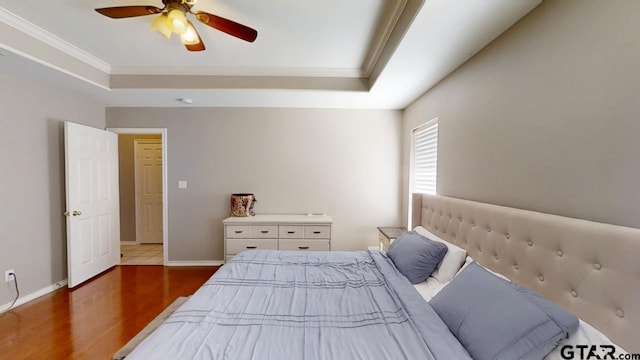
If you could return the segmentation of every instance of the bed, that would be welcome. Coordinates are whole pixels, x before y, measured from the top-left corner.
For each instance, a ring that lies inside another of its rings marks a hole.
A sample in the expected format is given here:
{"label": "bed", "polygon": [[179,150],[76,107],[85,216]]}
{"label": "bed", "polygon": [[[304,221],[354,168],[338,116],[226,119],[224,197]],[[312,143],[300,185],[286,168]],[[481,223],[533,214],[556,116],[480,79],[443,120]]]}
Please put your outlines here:
{"label": "bed", "polygon": [[[129,355],[127,359],[401,359],[564,358],[577,346],[596,346],[592,350],[601,355],[606,352],[640,352],[640,230],[503,207],[446,197],[417,194],[413,198],[412,225],[425,233],[412,232],[386,253],[375,250],[351,252],[295,252],[256,250],[243,252],[216,272],[194,295]],[[415,251],[406,252],[410,236],[431,238],[449,248],[424,281],[414,280],[412,270],[402,259],[412,257]],[[470,330],[495,321],[485,319],[492,306],[500,312],[502,298],[492,298],[503,292],[518,299],[513,317],[528,314],[519,323],[534,321],[536,331],[512,327],[512,323],[504,327],[508,333],[489,339]],[[519,331],[540,340],[544,346],[530,346],[531,338],[519,334],[516,342],[505,338]],[[484,309],[477,315],[462,316],[461,306]],[[529,310],[542,313],[546,320],[530,319]],[[558,342],[569,349],[561,355]],[[465,295],[473,287],[474,296]],[[509,345],[493,345],[507,340]],[[456,266],[450,266],[454,253]]]}

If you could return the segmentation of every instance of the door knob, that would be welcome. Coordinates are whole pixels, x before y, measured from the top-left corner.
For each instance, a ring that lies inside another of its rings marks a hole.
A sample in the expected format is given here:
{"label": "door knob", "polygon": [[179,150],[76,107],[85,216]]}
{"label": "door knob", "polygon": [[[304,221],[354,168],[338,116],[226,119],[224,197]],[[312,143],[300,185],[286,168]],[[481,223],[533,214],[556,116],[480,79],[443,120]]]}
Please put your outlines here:
{"label": "door knob", "polygon": [[[80,211],[76,210],[74,210],[71,214],[73,216],[78,216],[82,214]],[[69,216],[70,214],[68,211],[65,211],[64,214],[65,216]]]}

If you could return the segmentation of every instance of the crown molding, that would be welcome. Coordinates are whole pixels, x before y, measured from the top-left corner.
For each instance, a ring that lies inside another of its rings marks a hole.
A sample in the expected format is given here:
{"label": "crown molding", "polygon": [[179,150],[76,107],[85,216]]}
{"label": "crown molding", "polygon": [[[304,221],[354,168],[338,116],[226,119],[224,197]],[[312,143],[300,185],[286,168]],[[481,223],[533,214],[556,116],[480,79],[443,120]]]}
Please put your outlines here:
{"label": "crown molding", "polygon": [[13,28],[26,34],[31,37],[40,41],[81,61],[93,67],[106,73],[111,73],[111,65],[96,57],[71,44],[62,39],[17,15],[0,7],[0,21]]}
{"label": "crown molding", "polygon": [[377,29],[374,41],[371,46],[363,63],[361,70],[363,77],[369,77],[372,72],[375,65],[378,61],[385,47],[389,45],[388,43],[392,33],[398,24],[398,21],[406,7],[408,0],[390,0],[394,2],[391,6],[390,10],[386,11],[381,24]]}
{"label": "crown molding", "polygon": [[113,66],[111,69],[111,75],[192,75],[215,76],[249,76],[272,77],[331,77],[354,78],[361,78],[366,77],[360,68],[312,68],[256,67],[251,68],[239,67],[183,67],[179,68],[173,67],[127,67]]}
{"label": "crown molding", "polygon": [[215,76],[193,75],[112,75],[110,80],[111,90],[136,89],[180,89],[189,90],[234,89],[269,89],[292,90],[322,90],[352,92],[365,92],[369,91],[367,79],[363,78],[325,77],[298,77],[268,76],[264,77],[256,76]]}

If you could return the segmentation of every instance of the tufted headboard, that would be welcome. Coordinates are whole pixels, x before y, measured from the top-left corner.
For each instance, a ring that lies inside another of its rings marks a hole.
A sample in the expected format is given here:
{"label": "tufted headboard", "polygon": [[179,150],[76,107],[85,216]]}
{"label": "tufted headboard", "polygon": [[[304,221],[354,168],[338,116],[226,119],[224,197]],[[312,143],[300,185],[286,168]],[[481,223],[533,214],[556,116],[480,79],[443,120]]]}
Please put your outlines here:
{"label": "tufted headboard", "polygon": [[448,197],[420,194],[413,194],[412,227],[421,225],[442,238],[466,249],[469,255],[481,264],[538,293],[576,315],[601,331],[617,344],[629,352],[640,353],[640,229],[612,225]]}

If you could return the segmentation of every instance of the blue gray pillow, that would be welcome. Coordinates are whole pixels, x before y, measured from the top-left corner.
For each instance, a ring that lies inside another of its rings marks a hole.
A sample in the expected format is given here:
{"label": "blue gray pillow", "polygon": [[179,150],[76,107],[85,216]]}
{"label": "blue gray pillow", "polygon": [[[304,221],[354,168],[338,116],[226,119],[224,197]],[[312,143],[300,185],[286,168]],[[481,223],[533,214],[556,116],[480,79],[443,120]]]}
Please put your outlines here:
{"label": "blue gray pillow", "polygon": [[402,274],[407,277],[412,284],[416,284],[425,281],[437,268],[447,252],[448,248],[445,244],[431,240],[413,231],[409,231],[402,234],[391,244],[387,252],[388,255]]}
{"label": "blue gray pillow", "polygon": [[577,317],[520,285],[498,278],[473,261],[431,300],[430,304],[475,360],[514,359],[542,359],[556,347],[559,341],[570,336],[578,327],[579,323]]}

